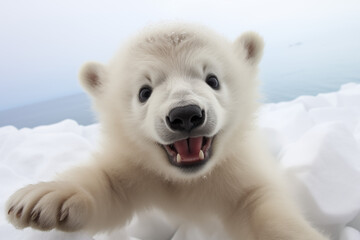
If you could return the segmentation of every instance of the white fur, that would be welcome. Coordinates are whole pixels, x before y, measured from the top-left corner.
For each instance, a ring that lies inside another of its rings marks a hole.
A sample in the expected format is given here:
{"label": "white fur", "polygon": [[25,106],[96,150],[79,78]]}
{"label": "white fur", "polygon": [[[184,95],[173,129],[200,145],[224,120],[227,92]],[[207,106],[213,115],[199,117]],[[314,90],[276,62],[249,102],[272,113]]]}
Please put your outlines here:
{"label": "white fur", "polygon": [[[57,228],[66,231],[84,230],[94,232],[108,230],[125,224],[134,213],[152,207],[161,208],[195,223],[213,216],[221,220],[231,239],[324,240],[302,217],[285,190],[282,178],[265,146],[258,136],[254,120],[258,103],[257,82],[257,65],[262,55],[263,45],[262,39],[256,33],[245,33],[232,43],[204,27],[175,23],[148,28],[130,40],[107,66],[96,63],[85,64],[80,74],[81,83],[93,98],[94,106],[98,110],[103,133],[101,150],[93,155],[93,160],[88,166],[77,168],[65,173],[54,182],[28,186],[18,191],[7,202],[7,214],[10,222],[21,228],[29,226],[43,230]],[[157,129],[159,119],[163,119],[173,107],[195,104],[212,113],[217,118],[209,135],[215,135],[212,156],[203,168],[195,172],[185,172],[169,163],[164,150],[159,144],[169,144]],[[148,101],[140,103],[138,97],[139,89],[144,85],[150,85],[154,91]],[[204,81],[208,73],[216,74],[220,82],[220,90],[211,89]]]}

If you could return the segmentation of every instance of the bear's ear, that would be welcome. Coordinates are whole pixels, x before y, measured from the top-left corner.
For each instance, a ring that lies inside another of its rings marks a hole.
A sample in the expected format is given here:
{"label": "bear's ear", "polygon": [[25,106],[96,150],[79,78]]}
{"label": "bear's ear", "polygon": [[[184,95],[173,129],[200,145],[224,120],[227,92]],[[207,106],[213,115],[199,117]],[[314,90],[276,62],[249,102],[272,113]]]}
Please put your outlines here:
{"label": "bear's ear", "polygon": [[237,54],[251,65],[257,65],[262,57],[264,45],[263,39],[257,33],[253,32],[246,32],[236,39],[234,43],[235,51]]}
{"label": "bear's ear", "polygon": [[98,95],[100,93],[104,83],[106,77],[106,73],[104,65],[101,64],[96,62],[88,62],[83,65],[79,73],[79,79],[81,84],[87,92],[94,96]]}

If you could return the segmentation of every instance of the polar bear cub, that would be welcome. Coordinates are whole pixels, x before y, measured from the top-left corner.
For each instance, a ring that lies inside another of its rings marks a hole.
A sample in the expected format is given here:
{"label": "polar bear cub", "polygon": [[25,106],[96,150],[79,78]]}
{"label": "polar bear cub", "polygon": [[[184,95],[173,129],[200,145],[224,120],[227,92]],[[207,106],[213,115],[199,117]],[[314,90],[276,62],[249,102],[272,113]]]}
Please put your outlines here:
{"label": "polar bear cub", "polygon": [[81,84],[91,96],[101,122],[102,136],[101,146],[88,165],[73,169],[61,175],[54,182],[44,182],[24,187],[12,195],[7,203],[6,215],[11,223],[19,228],[31,227],[42,230],[59,229],[65,231],[88,231],[93,233],[113,229],[123,225],[137,212],[150,208],[159,208],[195,223],[211,217],[221,220],[230,239],[313,240],[326,239],[313,229],[303,218],[286,193],[280,174],[272,163],[272,159],[258,135],[254,120],[258,104],[257,81],[257,68],[263,52],[263,40],[255,33],[247,32],[232,42],[201,26],[177,23],[149,27],[128,41],[110,63],[105,65],[93,62],[85,64],[80,73]]}

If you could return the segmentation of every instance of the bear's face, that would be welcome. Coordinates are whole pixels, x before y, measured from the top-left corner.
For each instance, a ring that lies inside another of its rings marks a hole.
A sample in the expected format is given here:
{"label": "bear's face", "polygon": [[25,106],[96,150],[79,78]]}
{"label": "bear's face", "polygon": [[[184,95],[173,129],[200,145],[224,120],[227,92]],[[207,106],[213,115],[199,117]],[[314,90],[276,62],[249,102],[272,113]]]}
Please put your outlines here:
{"label": "bear's face", "polygon": [[134,39],[121,52],[108,67],[93,63],[86,64],[80,75],[83,84],[95,99],[106,134],[111,142],[127,143],[124,151],[128,151],[127,156],[131,155],[137,163],[168,178],[177,179],[192,179],[206,174],[232,151],[226,148],[232,137],[242,123],[247,123],[253,112],[256,100],[254,92],[256,66],[262,51],[262,42],[257,35],[250,33],[242,36],[233,44],[210,31],[183,25],[170,25],[148,31]]}

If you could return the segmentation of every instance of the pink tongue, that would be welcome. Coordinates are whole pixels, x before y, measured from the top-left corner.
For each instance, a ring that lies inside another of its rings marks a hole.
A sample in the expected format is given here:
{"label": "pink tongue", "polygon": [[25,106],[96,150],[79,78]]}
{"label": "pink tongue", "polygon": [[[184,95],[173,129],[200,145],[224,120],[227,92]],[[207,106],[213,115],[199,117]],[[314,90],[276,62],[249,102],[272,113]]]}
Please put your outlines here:
{"label": "pink tongue", "polygon": [[199,160],[199,152],[201,149],[203,138],[204,137],[197,137],[195,138],[191,138],[178,141],[174,143],[174,147],[175,147],[177,151],[180,155],[183,161],[192,161]]}

